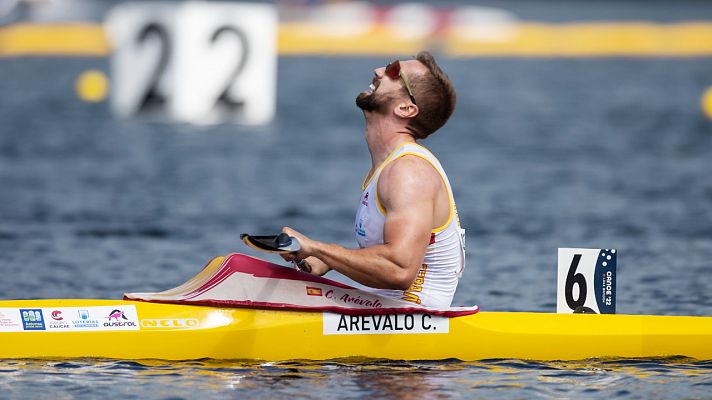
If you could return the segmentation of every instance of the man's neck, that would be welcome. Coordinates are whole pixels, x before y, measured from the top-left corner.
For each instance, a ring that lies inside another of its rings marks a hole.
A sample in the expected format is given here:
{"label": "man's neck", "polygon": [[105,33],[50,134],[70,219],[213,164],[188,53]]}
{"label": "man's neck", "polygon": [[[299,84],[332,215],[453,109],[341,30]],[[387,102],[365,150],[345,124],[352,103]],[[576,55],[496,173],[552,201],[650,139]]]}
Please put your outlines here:
{"label": "man's neck", "polygon": [[415,140],[405,127],[390,123],[386,120],[380,119],[373,120],[367,118],[367,124],[365,134],[366,140],[372,161],[372,172],[400,145],[407,142],[415,144]]}

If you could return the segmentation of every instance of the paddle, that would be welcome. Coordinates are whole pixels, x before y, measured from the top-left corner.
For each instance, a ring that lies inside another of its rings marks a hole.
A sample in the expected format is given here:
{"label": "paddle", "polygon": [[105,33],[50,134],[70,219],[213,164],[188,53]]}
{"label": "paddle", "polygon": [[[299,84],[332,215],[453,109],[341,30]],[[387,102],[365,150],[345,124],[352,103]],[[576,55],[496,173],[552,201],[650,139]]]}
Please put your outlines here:
{"label": "paddle", "polygon": [[[289,253],[298,251],[301,247],[297,238],[289,236],[285,233],[281,233],[277,235],[258,236],[244,233],[240,236],[244,243],[253,248],[262,251],[277,253]],[[307,272],[311,272],[311,267],[303,260],[299,260],[294,262],[298,269]]]}

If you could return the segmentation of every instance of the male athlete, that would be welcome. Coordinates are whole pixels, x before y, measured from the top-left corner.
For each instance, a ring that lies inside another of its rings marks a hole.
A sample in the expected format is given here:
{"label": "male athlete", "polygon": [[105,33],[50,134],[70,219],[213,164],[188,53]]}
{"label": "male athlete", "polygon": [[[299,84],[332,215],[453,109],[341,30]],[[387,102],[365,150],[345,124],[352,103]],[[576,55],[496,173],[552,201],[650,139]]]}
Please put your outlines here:
{"label": "male athlete", "polygon": [[356,97],[356,104],[363,112],[366,123],[365,136],[372,161],[372,166],[364,181],[355,223],[355,233],[360,249],[349,249],[336,245],[313,240],[286,226],[282,231],[297,238],[302,246],[300,251],[282,255],[286,261],[306,260],[313,274],[322,275],[333,269],[364,285],[377,289],[376,293],[431,307],[447,307],[451,304],[459,278],[464,268],[464,242],[450,185],[441,164],[430,151],[415,142],[433,133],[447,122],[455,107],[456,93],[450,81],[429,52],[423,51],[414,60],[396,61],[374,70],[372,85]]}

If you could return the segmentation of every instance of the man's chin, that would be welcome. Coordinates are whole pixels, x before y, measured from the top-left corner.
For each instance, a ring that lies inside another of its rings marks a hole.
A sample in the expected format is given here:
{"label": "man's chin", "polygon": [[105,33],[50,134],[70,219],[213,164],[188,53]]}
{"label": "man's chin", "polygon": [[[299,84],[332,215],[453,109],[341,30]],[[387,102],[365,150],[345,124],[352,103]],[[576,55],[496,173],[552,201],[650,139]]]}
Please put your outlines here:
{"label": "man's chin", "polygon": [[356,98],[356,104],[362,111],[372,112],[377,110],[379,106],[375,98],[372,93],[366,92],[361,92]]}

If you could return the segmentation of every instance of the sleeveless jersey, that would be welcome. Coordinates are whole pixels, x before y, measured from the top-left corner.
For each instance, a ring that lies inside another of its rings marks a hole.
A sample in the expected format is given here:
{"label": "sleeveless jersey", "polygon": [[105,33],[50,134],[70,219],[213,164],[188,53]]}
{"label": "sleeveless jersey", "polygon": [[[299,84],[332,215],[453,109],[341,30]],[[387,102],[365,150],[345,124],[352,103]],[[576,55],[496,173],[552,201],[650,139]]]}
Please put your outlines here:
{"label": "sleeveless jersey", "polygon": [[464,232],[461,228],[450,184],[441,164],[431,152],[418,144],[407,142],[398,146],[362,185],[362,191],[355,223],[356,239],[361,248],[385,243],[383,237],[386,212],[379,202],[377,190],[380,174],[387,165],[397,159],[407,155],[420,157],[429,162],[441,177],[450,199],[450,212],[447,222],[442,226],[432,230],[430,243],[427,248],[423,262],[414,282],[408,290],[368,289],[370,291],[384,296],[396,298],[431,307],[448,307],[451,303],[460,277],[465,267],[465,253]]}

